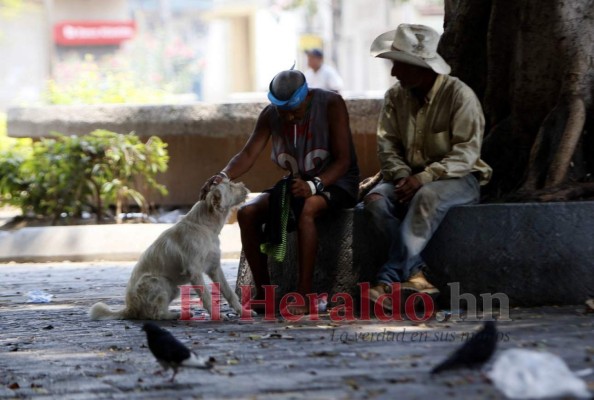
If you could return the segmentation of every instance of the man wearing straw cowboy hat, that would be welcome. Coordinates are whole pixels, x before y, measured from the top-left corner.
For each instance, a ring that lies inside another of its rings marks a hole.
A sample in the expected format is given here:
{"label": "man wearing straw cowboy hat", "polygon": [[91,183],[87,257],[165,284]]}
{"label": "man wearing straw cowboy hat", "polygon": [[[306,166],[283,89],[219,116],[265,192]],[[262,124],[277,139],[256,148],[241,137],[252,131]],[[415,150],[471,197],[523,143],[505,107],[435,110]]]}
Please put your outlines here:
{"label": "man wearing straw cowboy hat", "polygon": [[488,183],[492,169],[479,158],[484,127],[484,117],[479,100],[470,88],[458,79],[449,75],[450,67],[437,52],[439,34],[431,28],[421,25],[400,24],[398,28],[378,36],[371,45],[371,56],[392,60],[391,75],[398,80],[386,93],[377,128],[378,153],[383,179],[364,199],[365,206],[380,233],[390,241],[389,258],[377,274],[376,283],[369,291],[369,299],[374,302],[383,301],[382,307],[392,309],[390,296],[381,296],[390,293],[394,283],[399,283],[403,296],[417,292],[435,296],[440,292],[425,277],[422,271],[425,267],[421,253],[451,206],[475,203],[479,201],[479,186]]}

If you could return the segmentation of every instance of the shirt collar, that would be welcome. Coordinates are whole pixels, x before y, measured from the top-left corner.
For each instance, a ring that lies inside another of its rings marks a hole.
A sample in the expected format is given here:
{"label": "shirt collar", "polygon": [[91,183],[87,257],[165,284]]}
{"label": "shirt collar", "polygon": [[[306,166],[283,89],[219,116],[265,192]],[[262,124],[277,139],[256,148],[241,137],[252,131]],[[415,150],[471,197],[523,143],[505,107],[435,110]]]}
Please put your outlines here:
{"label": "shirt collar", "polygon": [[439,73],[431,89],[428,93],[425,99],[427,103],[427,104],[431,104],[432,101],[436,94],[439,90],[443,84],[444,80],[444,75],[440,74]]}

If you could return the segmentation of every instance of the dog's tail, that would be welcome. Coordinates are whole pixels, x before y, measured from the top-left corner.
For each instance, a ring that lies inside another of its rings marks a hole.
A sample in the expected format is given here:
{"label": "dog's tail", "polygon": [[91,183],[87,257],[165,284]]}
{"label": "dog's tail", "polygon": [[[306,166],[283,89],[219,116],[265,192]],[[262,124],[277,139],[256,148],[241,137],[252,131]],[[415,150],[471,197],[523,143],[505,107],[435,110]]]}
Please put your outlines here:
{"label": "dog's tail", "polygon": [[109,308],[109,306],[102,302],[98,302],[93,305],[89,311],[89,315],[92,320],[99,320],[122,319],[127,319],[127,308],[118,311],[114,311]]}

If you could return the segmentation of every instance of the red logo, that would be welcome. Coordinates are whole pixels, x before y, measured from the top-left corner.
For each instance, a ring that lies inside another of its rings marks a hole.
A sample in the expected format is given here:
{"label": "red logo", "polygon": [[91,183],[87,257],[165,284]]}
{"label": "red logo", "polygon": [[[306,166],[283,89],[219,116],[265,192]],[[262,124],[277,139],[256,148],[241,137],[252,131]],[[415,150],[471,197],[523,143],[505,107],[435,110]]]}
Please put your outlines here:
{"label": "red logo", "polygon": [[79,22],[71,21],[57,23],[54,27],[54,40],[56,44],[64,46],[78,46],[117,45],[126,40],[132,39],[136,32],[136,26],[134,21],[83,21]]}
{"label": "red logo", "polygon": [[[340,322],[362,320],[371,320],[371,310],[379,321],[401,321],[406,319],[417,322],[427,321],[433,316],[435,309],[433,299],[425,293],[416,293],[408,297],[403,305],[401,301],[400,283],[392,283],[391,293],[381,296],[375,304],[372,311],[368,300],[370,286],[368,282],[359,284],[361,304],[359,317],[355,317],[355,301],[349,293],[336,293],[331,297],[330,302],[340,302],[340,304],[329,310],[329,317],[332,322]],[[287,321],[295,322],[305,319],[312,321],[319,320],[318,307],[319,301],[327,299],[327,293],[319,294],[312,293],[305,296],[295,292],[291,292],[284,295],[280,301],[279,307],[280,317]],[[275,291],[278,285],[264,285],[265,298],[261,300],[253,300],[249,298],[253,288],[247,284],[240,287],[243,312],[240,317],[240,321],[253,321],[250,310],[252,305],[258,305],[264,307],[264,321],[276,321]],[[200,293],[208,289],[201,285],[179,285],[181,293],[181,320],[205,320],[205,316],[193,317],[190,309],[192,304],[201,305],[201,300],[197,297],[192,300],[192,292]],[[214,282],[211,286],[212,304],[212,313],[210,320],[221,320],[220,301],[220,285]],[[307,298],[309,306],[309,313],[305,315],[296,315],[290,312],[289,306],[304,306]],[[387,313],[381,304],[388,299],[391,303],[393,311]],[[419,316],[414,308],[417,302],[423,304],[423,313]],[[404,308],[404,316],[400,310]]]}

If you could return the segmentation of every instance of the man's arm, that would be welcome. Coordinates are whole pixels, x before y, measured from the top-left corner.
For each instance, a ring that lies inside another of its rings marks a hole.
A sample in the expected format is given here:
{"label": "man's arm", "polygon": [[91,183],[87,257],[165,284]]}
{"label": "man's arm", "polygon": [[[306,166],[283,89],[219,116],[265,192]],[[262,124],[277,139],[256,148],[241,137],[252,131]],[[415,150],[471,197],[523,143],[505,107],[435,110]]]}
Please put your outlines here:
{"label": "man's arm", "polygon": [[396,111],[393,103],[390,97],[391,89],[385,94],[384,103],[379,118],[377,136],[377,143],[378,155],[384,180],[389,181],[395,181],[410,176],[411,172],[411,167],[405,162],[405,150],[400,131],[398,129],[396,121]]}
{"label": "man's arm", "polygon": [[238,178],[251,169],[260,154],[265,147],[270,137],[269,120],[270,113],[274,111],[272,107],[266,107],[260,114],[257,120],[256,125],[253,131],[245,145],[240,152],[233,156],[226,166],[222,169],[221,173],[214,175],[206,181],[201,190],[201,198],[204,198],[210,189],[211,185],[220,183],[223,179],[225,174],[231,180]]}
{"label": "man's arm", "polygon": [[480,156],[481,147],[484,129],[484,117],[480,103],[470,88],[466,88],[456,97],[454,111],[451,120],[451,138],[452,148],[440,161],[432,163],[426,167],[424,171],[415,175],[420,182],[424,184],[438,179],[459,178],[469,174],[476,163]]}
{"label": "man's arm", "polygon": [[332,185],[347,172],[351,162],[350,145],[351,141],[349,125],[349,117],[345,102],[341,96],[337,95],[331,97],[328,103],[328,113],[330,144],[330,150],[333,160],[325,171],[319,176],[325,186]]}
{"label": "man's arm", "polygon": [[260,114],[256,123],[254,130],[242,150],[233,157],[231,159],[222,171],[228,175],[229,179],[237,179],[251,169],[258,157],[265,147],[270,137],[269,120],[270,113],[274,111],[273,107],[266,107]]}

